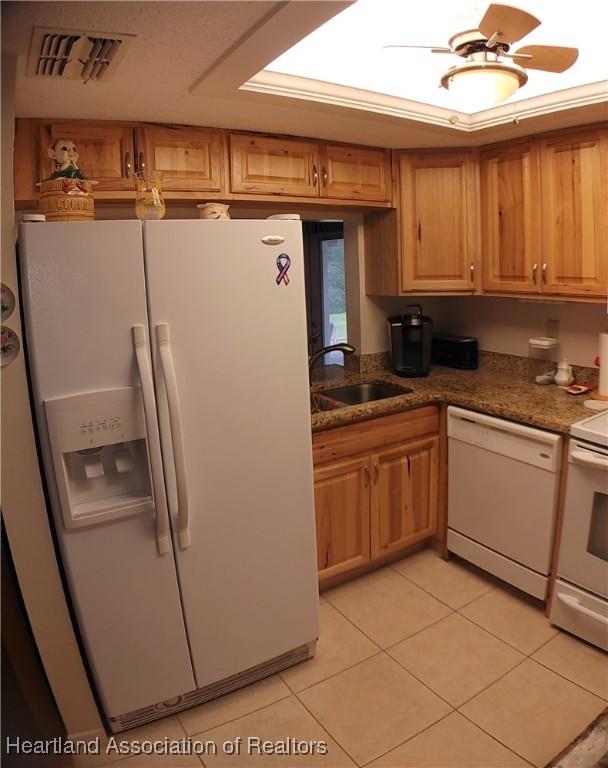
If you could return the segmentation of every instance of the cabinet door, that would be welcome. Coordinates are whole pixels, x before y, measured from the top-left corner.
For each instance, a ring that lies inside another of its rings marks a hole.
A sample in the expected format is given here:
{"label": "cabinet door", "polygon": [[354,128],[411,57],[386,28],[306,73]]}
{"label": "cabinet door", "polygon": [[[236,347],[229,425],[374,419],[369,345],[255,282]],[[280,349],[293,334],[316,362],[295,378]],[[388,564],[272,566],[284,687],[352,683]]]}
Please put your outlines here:
{"label": "cabinet door", "polygon": [[434,436],[400,445],[372,456],[371,517],[371,555],[373,559],[404,548],[435,533],[437,524],[439,439]]}
{"label": "cabinet door", "polygon": [[303,141],[232,133],[230,137],[231,147],[231,188],[233,193],[250,193],[318,197],[319,193],[318,175],[319,161],[317,144]]}
{"label": "cabinet door", "polygon": [[605,297],[607,288],[608,256],[608,132],[600,129],[540,141],[543,265],[542,263],[543,292],[556,294],[600,296]]}
{"label": "cabinet door", "polygon": [[390,200],[391,176],[390,154],[389,150],[377,150],[335,145],[324,145],[322,149],[321,178],[321,195],[330,198],[354,200],[385,201]]}
{"label": "cabinet door", "polygon": [[314,475],[315,487],[315,505],[318,567],[320,580],[325,579],[361,566],[368,562],[370,558],[369,468],[369,456],[359,459],[340,462],[322,466],[315,469]]}
{"label": "cabinet door", "polygon": [[137,131],[138,152],[143,152],[145,156],[138,161],[141,168],[141,159],[145,162],[147,169],[163,172],[163,190],[219,192],[223,190],[223,179],[224,145],[222,130],[177,126],[147,126]]}
{"label": "cabinet door", "polygon": [[475,287],[478,240],[478,188],[476,171],[472,156],[468,153],[439,153],[401,156],[402,256],[402,290],[409,292],[417,290],[452,291],[472,292]]}
{"label": "cabinet door", "polygon": [[522,293],[537,292],[540,288],[540,263],[538,172],[538,158],[530,143],[526,142],[515,146],[484,152],[481,159],[481,187],[483,286],[485,290]]}
{"label": "cabinet door", "polygon": [[101,122],[64,121],[40,126],[40,179],[46,178],[52,173],[53,167],[47,151],[59,138],[71,139],[75,143],[79,154],[78,165],[90,179],[98,182],[94,191],[107,191],[134,190],[134,183],[132,178],[134,149],[134,129],[130,127]]}

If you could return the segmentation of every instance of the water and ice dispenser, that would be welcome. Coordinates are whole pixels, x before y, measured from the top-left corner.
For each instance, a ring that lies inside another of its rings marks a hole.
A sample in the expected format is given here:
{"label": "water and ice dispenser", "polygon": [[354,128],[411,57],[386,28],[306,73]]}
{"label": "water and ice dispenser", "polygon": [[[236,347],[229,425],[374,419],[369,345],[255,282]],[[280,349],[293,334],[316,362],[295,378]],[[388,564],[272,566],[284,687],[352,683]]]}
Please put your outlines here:
{"label": "water and ice dispenser", "polygon": [[82,394],[44,401],[51,447],[65,528],[86,526],[154,509],[147,448],[145,423],[141,392],[137,387],[127,387]]}

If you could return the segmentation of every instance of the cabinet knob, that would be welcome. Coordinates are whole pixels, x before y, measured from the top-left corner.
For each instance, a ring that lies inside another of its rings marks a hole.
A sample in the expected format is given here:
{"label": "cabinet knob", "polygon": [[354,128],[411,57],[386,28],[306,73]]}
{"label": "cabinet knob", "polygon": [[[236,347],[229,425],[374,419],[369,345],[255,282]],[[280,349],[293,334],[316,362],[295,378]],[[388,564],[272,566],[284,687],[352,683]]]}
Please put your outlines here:
{"label": "cabinet knob", "polygon": [[129,152],[125,152],[125,174],[126,178],[130,178],[131,176],[132,167],[131,162],[131,157]]}
{"label": "cabinet knob", "polygon": [[473,282],[475,278],[475,265],[474,263],[470,263],[469,270],[470,274],[470,278],[471,282]]}
{"label": "cabinet knob", "polygon": [[316,187],[318,182],[318,173],[317,166],[313,164],[312,171],[312,179],[313,187]]}
{"label": "cabinet knob", "polygon": [[145,156],[143,152],[139,152],[138,166],[138,170],[141,174],[145,171],[146,167]]}
{"label": "cabinet knob", "polygon": [[322,181],[324,186],[327,186],[328,180],[328,175],[327,171],[325,167],[322,167]]}

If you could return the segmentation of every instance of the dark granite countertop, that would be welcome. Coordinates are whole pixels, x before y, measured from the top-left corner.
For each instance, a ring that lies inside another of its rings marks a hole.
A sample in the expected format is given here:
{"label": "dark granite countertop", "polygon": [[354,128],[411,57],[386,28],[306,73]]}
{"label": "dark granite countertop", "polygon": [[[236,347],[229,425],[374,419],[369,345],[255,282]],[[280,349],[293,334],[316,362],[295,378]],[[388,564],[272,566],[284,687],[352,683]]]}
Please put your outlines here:
{"label": "dark granite countertop", "polygon": [[[363,373],[348,373],[338,366],[320,367],[313,378],[311,393],[315,394],[331,388],[369,381],[382,381],[413,390],[405,395],[353,406],[345,406],[312,414],[312,431],[315,432],[364,420],[383,416],[434,403],[446,403],[559,433],[567,433],[571,424],[593,414],[582,406],[589,394],[573,396],[554,385],[542,386],[530,382],[523,367],[513,363],[513,357],[504,355],[482,360],[479,369],[470,371],[434,366],[428,376],[423,378],[401,378],[385,370],[379,370]],[[576,378],[577,382],[585,383],[585,368]]]}

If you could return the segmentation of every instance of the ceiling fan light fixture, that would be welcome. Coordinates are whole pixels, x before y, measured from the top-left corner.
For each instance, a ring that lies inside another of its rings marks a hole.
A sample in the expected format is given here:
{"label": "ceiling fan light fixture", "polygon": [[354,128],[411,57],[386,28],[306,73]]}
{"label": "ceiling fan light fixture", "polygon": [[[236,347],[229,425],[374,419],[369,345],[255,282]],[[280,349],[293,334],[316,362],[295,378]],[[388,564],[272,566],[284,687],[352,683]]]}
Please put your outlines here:
{"label": "ceiling fan light fixture", "polygon": [[493,107],[505,101],[527,82],[528,77],[524,69],[517,64],[497,61],[468,61],[451,68],[441,77],[441,85],[448,90],[454,97],[455,106],[461,110],[470,113]]}

